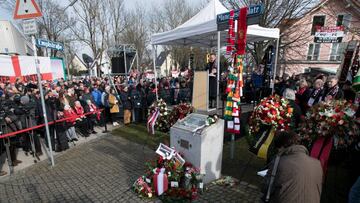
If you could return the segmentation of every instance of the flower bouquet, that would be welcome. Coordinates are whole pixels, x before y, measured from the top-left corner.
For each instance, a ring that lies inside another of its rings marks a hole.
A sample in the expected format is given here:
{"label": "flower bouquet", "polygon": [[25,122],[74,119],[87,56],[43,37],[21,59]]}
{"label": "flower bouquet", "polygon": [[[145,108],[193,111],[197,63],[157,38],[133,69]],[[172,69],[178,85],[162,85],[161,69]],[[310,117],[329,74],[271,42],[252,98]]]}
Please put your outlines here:
{"label": "flower bouquet", "polygon": [[[144,175],[135,181],[133,188],[135,192],[141,195],[141,196],[150,198],[153,194],[159,197],[164,200],[172,201],[183,200],[192,200],[196,198],[198,194],[199,190],[201,191],[203,187],[202,180],[199,169],[194,167],[189,163],[184,161],[179,153],[175,152],[171,157],[164,157],[157,152],[160,155],[155,159],[145,163],[146,167],[146,171]],[[150,189],[147,188],[146,185],[150,187]]]}
{"label": "flower bouquet", "polygon": [[144,179],[146,179],[143,177],[139,177],[134,183],[132,187],[134,191],[140,195],[140,196],[150,198],[153,196],[153,192],[152,189]]}
{"label": "flower bouquet", "polygon": [[176,123],[179,119],[182,119],[194,111],[194,108],[190,105],[192,104],[186,103],[181,103],[178,105],[174,106],[174,107],[171,112],[170,116],[170,120],[171,126]]}
{"label": "flower bouquet", "polygon": [[158,115],[156,119],[155,120],[155,128],[160,131],[163,132],[168,132],[171,126],[170,119],[170,111],[168,110],[166,102],[162,99],[158,99],[160,100],[154,102],[149,108],[148,112],[148,116],[151,117],[154,113],[158,111]]}
{"label": "flower bouquet", "polygon": [[251,146],[250,151],[256,154],[260,157],[266,159],[268,153],[268,149],[271,144],[276,130],[286,130],[290,128],[292,124],[293,109],[290,105],[288,100],[277,95],[273,95],[263,99],[261,101],[254,109],[249,121],[249,135],[248,140]]}
{"label": "flower bouquet", "polygon": [[304,144],[310,148],[313,145],[314,141],[321,137],[327,138],[332,137],[333,139],[333,145],[335,149],[340,148],[345,148],[352,144],[359,137],[360,133],[359,128],[355,122],[356,118],[355,117],[356,107],[352,103],[345,100],[336,100],[325,103],[321,103],[312,107],[306,115],[306,122],[301,123],[299,130],[300,135]]}
{"label": "flower bouquet", "polygon": [[299,131],[303,144],[309,148],[311,156],[319,160],[322,166],[325,175],[327,169],[328,161],[330,158],[330,154],[333,149],[337,150],[346,149],[355,142],[359,138],[360,132],[355,120],[355,111],[356,107],[350,102],[343,100],[334,100],[313,106],[306,115],[305,122],[301,123]]}

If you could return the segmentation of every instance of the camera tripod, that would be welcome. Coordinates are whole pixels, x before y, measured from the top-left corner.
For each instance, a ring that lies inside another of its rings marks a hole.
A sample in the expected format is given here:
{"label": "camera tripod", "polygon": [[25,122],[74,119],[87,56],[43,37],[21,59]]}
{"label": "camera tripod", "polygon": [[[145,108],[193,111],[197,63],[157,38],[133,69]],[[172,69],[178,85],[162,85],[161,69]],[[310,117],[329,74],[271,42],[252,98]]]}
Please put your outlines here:
{"label": "camera tripod", "polygon": [[[34,135],[35,136],[39,136],[36,134],[34,134],[34,130],[30,130],[32,131],[29,131],[29,136],[30,140],[31,148],[32,153],[31,153],[34,159],[34,163],[38,163],[36,162],[41,160],[40,159],[36,152],[35,143]],[[33,120],[31,116],[27,116],[26,119],[26,126],[29,128],[33,127]]]}
{"label": "camera tripod", "polygon": [[[4,138],[3,139],[3,143],[5,147],[6,151],[6,154],[8,162],[9,169],[10,173],[10,175],[14,173],[14,168],[11,157],[10,152],[10,138],[8,137]],[[8,129],[6,124],[5,123],[1,123],[0,126],[0,135],[4,134],[9,131],[6,129]]]}

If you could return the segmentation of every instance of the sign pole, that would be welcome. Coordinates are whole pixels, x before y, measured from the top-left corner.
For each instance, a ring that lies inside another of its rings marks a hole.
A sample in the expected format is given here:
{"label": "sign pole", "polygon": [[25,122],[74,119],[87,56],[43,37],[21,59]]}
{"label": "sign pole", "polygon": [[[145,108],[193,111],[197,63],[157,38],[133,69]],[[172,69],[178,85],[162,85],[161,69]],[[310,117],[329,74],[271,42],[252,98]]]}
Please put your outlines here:
{"label": "sign pole", "polygon": [[48,121],[45,105],[45,101],[44,94],[41,82],[41,75],[40,71],[39,62],[37,54],[36,43],[35,37],[36,36],[32,35],[32,40],[34,52],[35,62],[37,74],[38,82],[38,88],[39,86],[41,100],[43,113],[44,121],[45,122],[46,136],[48,141],[49,153],[52,167],[53,166],[55,165],[54,160],[52,149],[52,146],[50,136]]}

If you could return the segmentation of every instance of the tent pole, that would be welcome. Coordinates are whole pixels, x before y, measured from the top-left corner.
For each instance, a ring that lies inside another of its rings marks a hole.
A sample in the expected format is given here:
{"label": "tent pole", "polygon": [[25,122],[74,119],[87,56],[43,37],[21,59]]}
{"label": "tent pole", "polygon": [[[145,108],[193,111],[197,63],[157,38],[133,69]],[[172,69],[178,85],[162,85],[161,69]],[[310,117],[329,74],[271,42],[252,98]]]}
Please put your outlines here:
{"label": "tent pole", "polygon": [[127,64],[126,60],[127,62],[126,53],[126,45],[123,45],[124,59],[125,73],[125,77],[127,85],[128,83],[128,75]]}
{"label": "tent pole", "polygon": [[221,36],[221,31],[218,31],[217,38],[218,38],[217,41],[217,60],[216,58],[217,64],[217,92],[216,109],[218,110],[220,107],[220,94],[219,90],[220,76],[220,54],[221,40],[220,42]]}
{"label": "tent pole", "polygon": [[279,46],[279,42],[280,38],[276,40],[276,44],[275,59],[273,73],[273,79],[270,86],[271,86],[272,90],[272,94],[274,94],[275,83],[277,68],[278,60]]}
{"label": "tent pole", "polygon": [[154,44],[152,47],[153,49],[153,64],[155,79],[155,85],[156,97],[156,101],[158,101],[158,91],[157,82],[157,78],[156,63],[156,54],[157,56],[156,52],[156,48]]}

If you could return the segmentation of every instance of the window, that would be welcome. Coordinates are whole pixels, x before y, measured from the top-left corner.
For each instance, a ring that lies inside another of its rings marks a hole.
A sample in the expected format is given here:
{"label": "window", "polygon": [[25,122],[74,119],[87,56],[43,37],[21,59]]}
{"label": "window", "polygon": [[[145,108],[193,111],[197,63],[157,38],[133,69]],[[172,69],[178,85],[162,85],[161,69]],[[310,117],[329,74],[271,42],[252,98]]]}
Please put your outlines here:
{"label": "window", "polygon": [[333,42],[331,51],[330,56],[330,61],[341,61],[343,56],[343,54],[345,47],[345,43],[334,43]]}
{"label": "window", "polygon": [[310,60],[315,61],[319,60],[320,46],[320,44],[318,43],[314,43],[316,44],[309,44],[309,47],[307,56],[307,60]]}
{"label": "window", "polygon": [[313,19],[311,34],[312,35],[314,35],[316,31],[316,27],[319,26],[321,27],[324,26],[325,22],[325,16],[314,16]]}
{"label": "window", "polygon": [[340,26],[343,25],[345,29],[345,34],[347,29],[348,30],[350,27],[351,18],[352,18],[351,14],[341,14],[337,16],[336,26]]}

